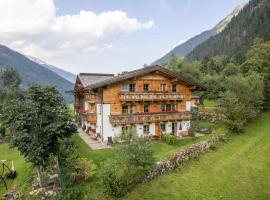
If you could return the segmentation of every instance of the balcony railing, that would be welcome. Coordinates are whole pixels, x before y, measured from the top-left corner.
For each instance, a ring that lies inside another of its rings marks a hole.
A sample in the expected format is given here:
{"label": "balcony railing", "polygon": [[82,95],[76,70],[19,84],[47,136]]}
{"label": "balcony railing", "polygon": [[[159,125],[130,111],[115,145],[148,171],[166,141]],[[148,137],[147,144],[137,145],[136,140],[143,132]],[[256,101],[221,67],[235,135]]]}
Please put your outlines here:
{"label": "balcony railing", "polygon": [[173,100],[182,100],[184,99],[184,95],[180,93],[160,92],[145,92],[141,93],[137,92],[123,92],[125,93],[120,93],[120,100],[123,101],[156,101]]}
{"label": "balcony railing", "polygon": [[87,113],[83,113],[84,117],[86,118],[87,122],[94,123],[96,123],[97,119],[97,114],[96,113],[92,113],[86,112]]}
{"label": "balcony railing", "polygon": [[169,113],[148,113],[140,114],[120,115],[110,115],[110,122],[113,126],[120,125],[140,124],[146,123],[163,122],[170,121],[189,120],[192,118],[192,114],[189,112],[173,112]]}

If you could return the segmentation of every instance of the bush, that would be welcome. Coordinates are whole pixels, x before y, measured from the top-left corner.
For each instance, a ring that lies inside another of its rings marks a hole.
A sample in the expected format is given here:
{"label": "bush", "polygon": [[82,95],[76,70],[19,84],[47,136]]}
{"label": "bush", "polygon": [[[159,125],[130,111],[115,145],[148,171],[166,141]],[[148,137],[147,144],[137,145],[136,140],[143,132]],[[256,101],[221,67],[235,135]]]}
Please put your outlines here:
{"label": "bush", "polygon": [[60,152],[60,166],[61,170],[60,173],[60,179],[64,187],[68,187],[72,186],[77,182],[90,180],[88,179],[93,176],[95,172],[96,166],[93,162],[88,160],[84,158],[80,158],[79,154],[77,150],[77,146],[74,143],[67,140],[64,144],[61,145]]}
{"label": "bush", "polygon": [[175,144],[175,143],[177,139],[175,135],[167,134],[162,134],[161,137],[161,141],[165,142],[167,144],[171,145]]}
{"label": "bush", "polygon": [[4,138],[6,135],[6,131],[5,127],[0,127],[0,132],[1,138]]}
{"label": "bush", "polygon": [[129,173],[125,174],[126,171],[125,166],[121,166],[118,161],[117,161],[110,160],[105,163],[104,169],[102,173],[102,177],[104,188],[105,186],[105,191],[108,195],[116,197],[118,197],[118,198],[123,196],[128,192],[131,187],[128,180],[129,179],[128,177]]}
{"label": "bush", "polygon": [[56,199],[59,200],[63,200],[80,199],[80,200],[84,199],[83,190],[82,188],[78,187],[71,187],[73,188],[68,188],[63,190],[57,197]]}
{"label": "bush", "polygon": [[118,157],[113,160],[109,160],[105,163],[103,173],[102,171],[103,183],[105,187],[105,192],[110,195],[116,197],[122,197],[128,192],[137,184],[142,181],[144,176],[155,163],[155,160],[153,156],[153,152],[151,144],[148,139],[142,138],[138,138],[133,141],[128,145],[122,146],[118,151]]}
{"label": "bush", "polygon": [[86,181],[95,174],[96,166],[93,162],[88,160],[85,158],[80,158],[77,162],[78,166],[77,167],[77,178],[81,180]]}

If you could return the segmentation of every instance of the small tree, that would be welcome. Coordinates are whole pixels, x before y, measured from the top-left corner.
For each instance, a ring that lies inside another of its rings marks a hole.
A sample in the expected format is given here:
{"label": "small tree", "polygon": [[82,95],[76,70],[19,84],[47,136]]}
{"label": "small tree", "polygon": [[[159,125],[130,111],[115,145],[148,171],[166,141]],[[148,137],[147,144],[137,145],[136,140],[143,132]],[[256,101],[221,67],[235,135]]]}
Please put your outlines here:
{"label": "small tree", "polygon": [[247,77],[244,77],[240,75],[231,77],[227,79],[226,84],[227,90],[222,96],[220,100],[220,109],[222,113],[226,116],[226,124],[231,130],[238,131],[242,130],[245,124],[250,120],[256,117],[259,112],[261,111],[264,97],[263,94],[264,87],[262,79],[260,75],[256,74],[253,74]]}
{"label": "small tree", "polygon": [[106,192],[110,195],[117,197],[121,197],[125,195],[129,191],[138,183],[140,182],[148,170],[155,164],[155,160],[153,156],[153,150],[151,144],[148,139],[140,138],[135,139],[137,140],[132,141],[129,145],[123,146],[120,148],[116,158],[108,160],[104,165],[105,166],[102,175],[103,179],[103,183],[105,187]]}
{"label": "small tree", "polygon": [[60,141],[64,138],[69,136],[77,130],[69,114],[69,112],[61,96],[55,87],[48,86],[44,87],[35,85],[35,86],[30,87],[25,97],[21,100],[15,99],[5,102],[1,115],[1,119],[6,126],[15,130],[16,132],[15,144],[19,150],[33,165],[37,167],[40,180],[40,185],[42,186],[41,174],[43,169],[47,167],[51,155],[56,156],[58,153]]}

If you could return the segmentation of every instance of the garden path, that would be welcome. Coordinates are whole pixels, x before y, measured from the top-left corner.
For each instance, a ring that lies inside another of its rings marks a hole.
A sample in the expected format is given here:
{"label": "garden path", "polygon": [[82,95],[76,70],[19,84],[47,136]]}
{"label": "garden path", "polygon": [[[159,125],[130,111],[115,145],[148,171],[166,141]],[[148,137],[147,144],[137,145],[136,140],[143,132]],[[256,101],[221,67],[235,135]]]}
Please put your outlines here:
{"label": "garden path", "polygon": [[96,150],[109,148],[111,147],[105,144],[100,141],[92,139],[90,136],[81,129],[78,129],[78,133],[79,135],[84,141],[92,150]]}

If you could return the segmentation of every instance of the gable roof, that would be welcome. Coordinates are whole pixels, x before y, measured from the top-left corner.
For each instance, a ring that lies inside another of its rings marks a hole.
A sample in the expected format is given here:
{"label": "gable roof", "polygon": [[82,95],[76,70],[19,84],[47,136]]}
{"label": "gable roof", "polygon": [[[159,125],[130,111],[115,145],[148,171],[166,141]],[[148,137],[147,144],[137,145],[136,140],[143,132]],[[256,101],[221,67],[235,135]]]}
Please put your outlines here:
{"label": "gable roof", "polygon": [[114,77],[114,74],[110,74],[96,73],[81,73],[79,74],[78,74],[77,78],[79,78],[79,79],[83,85],[85,87],[95,84],[98,82],[106,80],[111,78]]}
{"label": "gable roof", "polygon": [[139,69],[132,71],[123,73],[117,76],[115,76],[90,84],[85,88],[88,89],[94,89],[102,87],[108,85],[123,81],[134,77],[139,76],[150,73],[156,71],[160,71],[172,77],[174,77],[186,83],[187,85],[192,86],[196,86],[201,87],[196,84],[190,81],[185,80],[182,76],[178,75],[177,75],[173,72],[163,67],[156,65],[152,66],[150,66]]}

